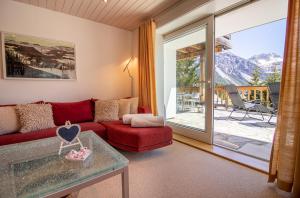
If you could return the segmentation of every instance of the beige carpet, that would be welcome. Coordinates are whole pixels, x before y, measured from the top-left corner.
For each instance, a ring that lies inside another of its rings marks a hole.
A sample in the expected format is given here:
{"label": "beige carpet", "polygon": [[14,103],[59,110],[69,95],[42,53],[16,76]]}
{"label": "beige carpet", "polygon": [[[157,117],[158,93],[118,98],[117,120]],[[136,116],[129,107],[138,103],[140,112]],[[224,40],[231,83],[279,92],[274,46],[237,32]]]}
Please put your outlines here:
{"label": "beige carpet", "polygon": [[[175,141],[173,145],[153,151],[144,153],[132,153],[122,152],[130,161],[129,169],[130,193],[130,198],[224,198],[250,198],[289,197],[289,194],[278,192],[272,184],[267,184],[267,177],[266,175],[242,166],[180,143]],[[121,176],[116,176],[107,180],[82,190],[79,195],[80,198],[117,198],[121,197]]]}

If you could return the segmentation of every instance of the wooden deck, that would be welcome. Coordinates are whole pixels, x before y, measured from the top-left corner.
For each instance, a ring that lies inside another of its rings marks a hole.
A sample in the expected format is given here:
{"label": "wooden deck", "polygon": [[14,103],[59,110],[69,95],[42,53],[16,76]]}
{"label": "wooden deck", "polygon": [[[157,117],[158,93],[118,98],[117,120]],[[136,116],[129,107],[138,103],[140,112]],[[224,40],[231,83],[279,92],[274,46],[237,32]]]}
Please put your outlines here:
{"label": "wooden deck", "polygon": [[[227,118],[230,113],[230,109],[226,110],[226,109],[222,107],[214,108],[214,144],[226,147],[234,150],[240,152],[265,160],[269,160],[271,151],[272,144],[275,128],[276,117],[272,118],[271,122],[275,123],[272,125],[267,122],[269,115],[265,114],[265,120],[263,121],[256,120],[252,118],[247,118],[242,121],[232,120]],[[179,113],[173,118],[167,120],[173,123],[187,126],[199,129],[204,129],[204,114],[202,113],[189,111],[187,112]],[[243,112],[235,112],[232,116],[239,118],[243,118]],[[252,116],[258,116],[251,112]]]}

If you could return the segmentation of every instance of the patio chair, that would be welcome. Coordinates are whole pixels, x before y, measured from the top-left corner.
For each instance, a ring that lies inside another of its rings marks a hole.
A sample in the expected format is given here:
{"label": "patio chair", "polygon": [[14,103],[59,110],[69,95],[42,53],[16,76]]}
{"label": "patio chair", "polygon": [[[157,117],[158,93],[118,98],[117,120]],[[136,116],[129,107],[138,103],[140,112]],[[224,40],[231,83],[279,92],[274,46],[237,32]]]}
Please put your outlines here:
{"label": "patio chair", "polygon": [[203,110],[204,103],[205,102],[201,101],[201,94],[198,92],[193,92],[190,96],[190,98],[188,100],[189,104],[190,104],[192,109],[197,109],[197,112],[202,112]]}
{"label": "patio chair", "polygon": [[[257,101],[255,101],[245,102],[241,97],[236,86],[232,84],[225,86],[225,90],[226,90],[228,95],[231,100],[233,107],[233,109],[227,119],[232,118],[232,119],[241,121],[245,119],[247,115],[250,119],[251,118],[263,121],[264,119],[263,113],[269,112],[268,111],[266,107],[265,107]],[[232,116],[233,112],[238,111],[245,111],[245,113],[242,119],[239,119]],[[249,114],[250,111],[255,111],[261,115],[262,119],[251,117]]]}
{"label": "patio chair", "polygon": [[276,83],[272,83],[268,84],[268,86],[269,94],[272,106],[272,108],[269,108],[271,115],[268,121],[269,124],[273,124],[269,121],[271,121],[272,117],[276,115],[278,110],[279,99],[280,89],[280,82],[274,82]]}

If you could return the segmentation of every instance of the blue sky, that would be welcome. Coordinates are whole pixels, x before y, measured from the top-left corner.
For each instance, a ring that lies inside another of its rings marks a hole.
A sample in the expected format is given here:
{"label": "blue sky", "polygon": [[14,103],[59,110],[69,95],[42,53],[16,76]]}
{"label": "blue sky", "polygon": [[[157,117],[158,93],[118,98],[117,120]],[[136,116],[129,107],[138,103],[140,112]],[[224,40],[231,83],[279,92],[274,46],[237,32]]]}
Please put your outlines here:
{"label": "blue sky", "polygon": [[285,41],[286,19],[281,20],[266,24],[256,27],[242,31],[231,34],[232,43],[233,47],[231,51],[235,54],[240,56],[244,58],[250,58],[251,56],[263,53],[271,53],[273,52],[283,57],[284,45]]}

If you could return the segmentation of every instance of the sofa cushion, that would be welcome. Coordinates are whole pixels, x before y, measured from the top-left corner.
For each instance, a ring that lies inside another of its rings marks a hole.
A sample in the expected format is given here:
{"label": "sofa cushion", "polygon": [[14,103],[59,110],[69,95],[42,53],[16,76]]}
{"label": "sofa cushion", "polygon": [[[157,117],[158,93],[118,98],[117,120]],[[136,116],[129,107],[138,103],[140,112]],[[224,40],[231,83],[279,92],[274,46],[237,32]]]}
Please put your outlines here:
{"label": "sofa cushion", "polygon": [[144,106],[140,106],[142,107],[138,107],[138,113],[141,114],[147,114],[152,113],[151,110],[151,108]]}
{"label": "sofa cushion", "polygon": [[130,103],[130,114],[134,114],[138,113],[138,108],[139,98],[137,97],[133,97],[135,98],[120,99],[120,101],[126,101]]}
{"label": "sofa cushion", "polygon": [[3,107],[0,107],[0,135],[8,134],[10,133],[17,132],[20,128],[19,119],[17,115],[15,106],[7,106]]}
{"label": "sofa cushion", "polygon": [[68,122],[68,120],[72,123],[77,123],[93,121],[93,108],[92,101],[90,100],[85,100],[83,101],[78,102],[60,103],[50,103],[52,106],[54,122],[57,126],[64,125],[67,120]]}
{"label": "sofa cushion", "polygon": [[[36,131],[34,131],[26,133],[15,133],[11,134],[3,135],[0,136],[0,146],[10,144],[23,142],[52,137],[56,136],[56,131],[57,127],[53,127],[55,128],[44,129]],[[106,130],[101,124],[93,122],[87,122],[83,123],[80,123],[81,128],[82,132],[89,130],[93,130],[96,134],[105,139],[106,137]]]}
{"label": "sofa cushion", "polygon": [[96,122],[119,120],[118,113],[119,109],[119,105],[117,100],[111,100],[103,101],[99,100],[95,102],[95,116],[94,121]]}
{"label": "sofa cushion", "polygon": [[17,105],[16,108],[17,112],[19,116],[21,127],[20,132],[24,133],[28,132],[33,131],[55,127],[54,123],[53,118],[52,108],[50,104],[27,104],[25,105]]}
{"label": "sofa cushion", "polygon": [[129,125],[125,125],[120,121],[113,121],[109,122],[101,122],[107,129],[107,138],[109,143],[121,149],[124,149],[130,151],[143,151],[150,150],[171,144],[172,142],[172,129],[167,126],[163,127],[151,128],[133,128]]}
{"label": "sofa cushion", "polygon": [[94,122],[86,122],[78,124],[81,126],[81,131],[85,131],[90,130],[94,131],[97,135],[104,139],[108,138],[107,137],[106,132],[106,128],[101,124]]}
{"label": "sofa cushion", "polygon": [[119,119],[122,119],[123,117],[123,115],[130,114],[130,106],[131,106],[129,101],[118,100],[119,105],[119,109],[118,113]]}

